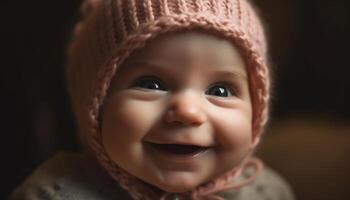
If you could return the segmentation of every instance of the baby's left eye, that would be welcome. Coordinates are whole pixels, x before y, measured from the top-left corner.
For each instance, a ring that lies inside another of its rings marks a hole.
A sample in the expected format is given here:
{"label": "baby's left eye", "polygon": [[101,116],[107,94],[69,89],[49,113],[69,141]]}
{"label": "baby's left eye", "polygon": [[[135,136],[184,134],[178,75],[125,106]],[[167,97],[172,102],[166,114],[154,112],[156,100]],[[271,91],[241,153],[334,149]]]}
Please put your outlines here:
{"label": "baby's left eye", "polygon": [[229,87],[228,87],[224,85],[214,85],[209,88],[208,89],[205,93],[207,95],[215,96],[220,97],[229,97],[233,95]]}

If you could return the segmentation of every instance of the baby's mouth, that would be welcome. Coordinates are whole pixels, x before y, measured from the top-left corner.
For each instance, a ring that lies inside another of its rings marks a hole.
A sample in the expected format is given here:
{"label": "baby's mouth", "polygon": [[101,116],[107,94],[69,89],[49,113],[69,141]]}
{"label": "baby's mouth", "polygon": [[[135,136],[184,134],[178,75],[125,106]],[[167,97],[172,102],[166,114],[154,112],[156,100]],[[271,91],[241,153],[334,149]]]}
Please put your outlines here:
{"label": "baby's mouth", "polygon": [[197,155],[200,153],[204,152],[209,149],[208,147],[204,147],[193,145],[175,144],[164,144],[150,143],[152,148],[153,148],[158,151],[168,154],[183,156],[192,156]]}

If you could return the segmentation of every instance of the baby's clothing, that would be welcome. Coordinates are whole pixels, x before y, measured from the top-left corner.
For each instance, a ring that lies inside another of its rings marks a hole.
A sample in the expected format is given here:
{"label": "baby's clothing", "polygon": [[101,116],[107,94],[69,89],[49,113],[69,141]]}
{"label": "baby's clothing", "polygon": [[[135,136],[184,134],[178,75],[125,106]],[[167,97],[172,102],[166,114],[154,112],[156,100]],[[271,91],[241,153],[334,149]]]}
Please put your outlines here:
{"label": "baby's clothing", "polygon": [[[97,163],[88,156],[82,153],[61,152],[38,167],[35,172],[22,183],[12,194],[8,200],[132,200],[128,193],[119,186],[117,182],[112,179]],[[271,169],[265,166],[263,171],[253,183],[240,189],[226,191],[220,194],[225,200],[293,200],[294,198],[290,188],[286,182],[275,172]]]}

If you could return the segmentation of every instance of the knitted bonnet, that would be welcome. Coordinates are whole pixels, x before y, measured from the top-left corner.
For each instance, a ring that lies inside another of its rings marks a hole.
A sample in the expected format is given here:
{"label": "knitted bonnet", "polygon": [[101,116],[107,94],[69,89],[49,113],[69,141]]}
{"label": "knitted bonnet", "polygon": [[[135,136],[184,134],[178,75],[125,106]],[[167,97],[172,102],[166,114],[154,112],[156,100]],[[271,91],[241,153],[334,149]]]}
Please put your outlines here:
{"label": "knitted bonnet", "polygon": [[253,136],[259,136],[267,120],[269,91],[269,81],[266,51],[266,40],[261,22],[251,4],[246,0],[85,0],[81,6],[82,18],[76,25],[73,37],[68,50],[67,71],[67,80],[73,108],[78,124],[81,139],[94,154],[101,164],[113,178],[117,180],[121,186],[129,192],[134,199],[156,199],[154,194],[137,179],[118,167],[111,159],[105,151],[102,141],[99,122],[100,110],[105,98],[111,81],[115,75],[116,70],[127,57],[134,51],[143,47],[145,43],[160,35],[176,31],[198,29],[231,41],[239,50],[245,62],[248,76],[253,109],[253,119],[252,124]]}

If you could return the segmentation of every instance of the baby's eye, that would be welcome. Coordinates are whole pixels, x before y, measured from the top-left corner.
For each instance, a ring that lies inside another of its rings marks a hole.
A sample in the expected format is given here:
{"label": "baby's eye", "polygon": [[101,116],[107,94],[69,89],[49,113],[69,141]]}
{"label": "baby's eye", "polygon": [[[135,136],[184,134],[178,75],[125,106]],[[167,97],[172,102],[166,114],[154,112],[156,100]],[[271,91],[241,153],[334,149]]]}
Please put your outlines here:
{"label": "baby's eye", "polygon": [[233,96],[232,91],[229,87],[222,84],[217,84],[215,85],[214,85],[208,88],[208,90],[204,93],[207,95],[215,96],[220,97],[228,97]]}
{"label": "baby's eye", "polygon": [[153,90],[159,90],[166,91],[166,89],[164,85],[161,81],[154,77],[145,77],[147,78],[142,78],[137,81],[133,84],[133,87],[136,87],[144,89]]}

